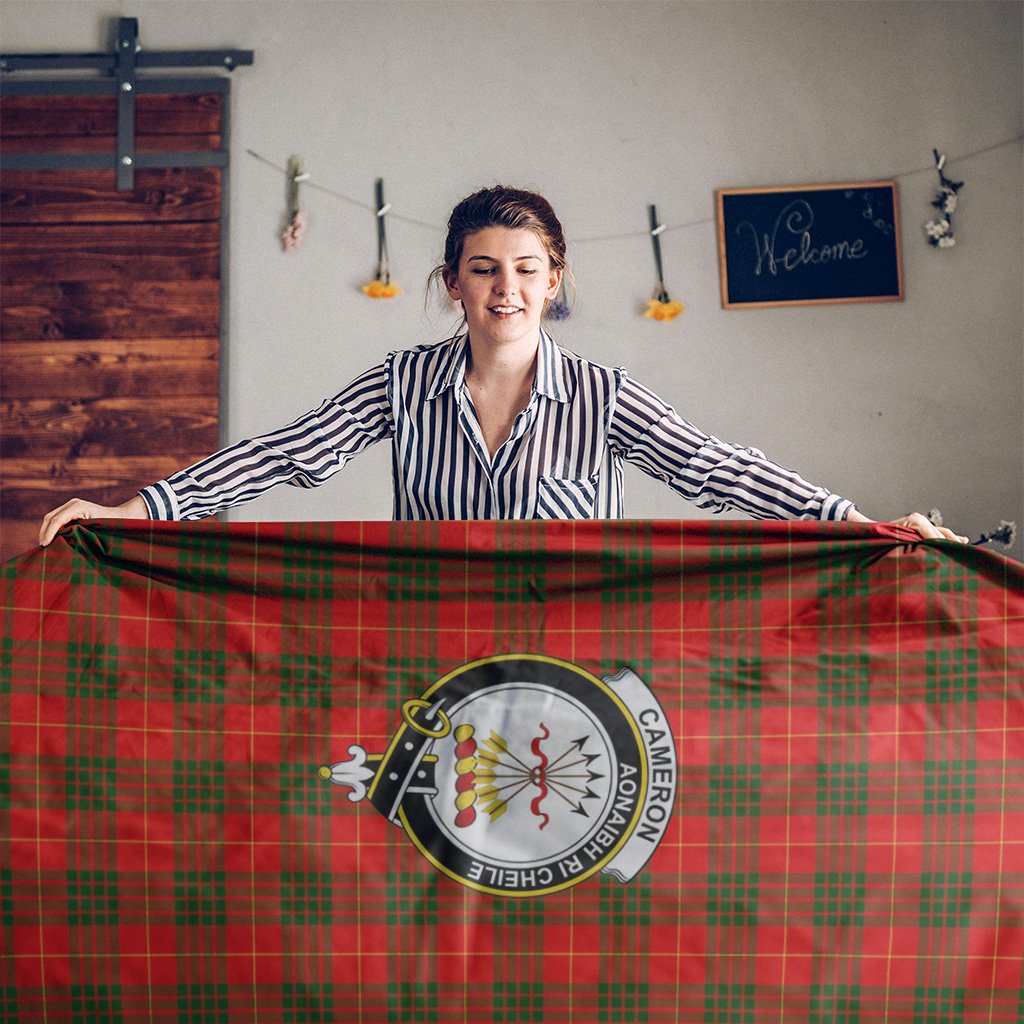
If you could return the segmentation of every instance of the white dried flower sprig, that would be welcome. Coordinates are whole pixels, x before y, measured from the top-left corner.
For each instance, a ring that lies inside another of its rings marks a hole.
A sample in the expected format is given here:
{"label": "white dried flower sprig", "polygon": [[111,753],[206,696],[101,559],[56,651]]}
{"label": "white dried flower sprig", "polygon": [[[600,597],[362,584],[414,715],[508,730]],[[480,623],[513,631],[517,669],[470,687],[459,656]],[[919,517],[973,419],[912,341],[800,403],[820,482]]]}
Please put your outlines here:
{"label": "white dried flower sprig", "polygon": [[990,533],[982,533],[979,539],[972,542],[973,544],[978,545],[985,544],[993,541],[1005,546],[1009,547],[1013,545],[1016,534],[1016,523],[1011,521],[1001,520],[999,527],[994,530]]}
{"label": "white dried flower sprig", "polygon": [[[999,527],[988,533],[983,532],[979,538],[970,542],[974,545],[981,545],[991,542],[995,542],[1009,547],[1013,545],[1016,533],[1016,522],[1001,520]],[[934,526],[939,527],[943,526],[943,517],[940,509],[934,508],[929,511],[927,518]]]}
{"label": "white dried flower sprig", "polygon": [[943,219],[938,221],[933,220],[926,223],[925,228],[928,235],[930,243],[939,248],[948,248],[955,245],[955,239],[953,235],[951,222],[947,219]]}
{"label": "white dried flower sprig", "polygon": [[952,215],[957,206],[957,194],[964,183],[954,181],[946,177],[943,172],[946,159],[945,155],[940,155],[937,150],[932,150],[940,182],[940,188],[931,205],[943,215],[939,218],[930,220],[924,226],[930,244],[938,248],[950,248],[955,245],[955,240],[952,221]]}

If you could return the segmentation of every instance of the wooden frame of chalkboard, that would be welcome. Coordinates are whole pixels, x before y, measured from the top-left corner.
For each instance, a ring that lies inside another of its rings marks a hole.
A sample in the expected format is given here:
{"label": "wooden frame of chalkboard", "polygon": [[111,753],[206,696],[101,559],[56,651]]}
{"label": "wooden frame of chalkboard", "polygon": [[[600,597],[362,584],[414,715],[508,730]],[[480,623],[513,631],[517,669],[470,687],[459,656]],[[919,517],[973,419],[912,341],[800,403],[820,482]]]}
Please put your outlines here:
{"label": "wooden frame of chalkboard", "polygon": [[893,181],[868,181],[843,184],[730,189],[717,190],[717,214],[723,308],[746,308],[903,300],[904,291],[897,182]]}

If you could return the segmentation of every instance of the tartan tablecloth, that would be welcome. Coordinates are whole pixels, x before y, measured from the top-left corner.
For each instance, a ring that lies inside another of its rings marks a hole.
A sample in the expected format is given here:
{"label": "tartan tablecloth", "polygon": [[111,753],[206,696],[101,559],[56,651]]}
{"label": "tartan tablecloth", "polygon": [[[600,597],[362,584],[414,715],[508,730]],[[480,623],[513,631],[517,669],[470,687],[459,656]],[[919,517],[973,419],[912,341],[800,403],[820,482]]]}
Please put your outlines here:
{"label": "tartan tablecloth", "polygon": [[1024,1012],[1024,567],[986,551],[845,524],[621,523],[80,524],[43,549],[6,563],[0,617],[0,1017],[18,1022],[317,1022],[1013,1022]]}

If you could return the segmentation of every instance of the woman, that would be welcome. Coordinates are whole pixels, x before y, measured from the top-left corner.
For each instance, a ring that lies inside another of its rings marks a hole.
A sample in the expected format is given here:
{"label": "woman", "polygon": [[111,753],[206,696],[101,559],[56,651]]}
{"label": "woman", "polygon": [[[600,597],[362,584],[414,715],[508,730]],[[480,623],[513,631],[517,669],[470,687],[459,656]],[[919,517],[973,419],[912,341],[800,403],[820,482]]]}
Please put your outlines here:
{"label": "woman", "polygon": [[[66,522],[91,518],[197,519],[251,499],[280,482],[307,487],[319,485],[370,443],[391,438],[395,519],[554,518],[617,518],[622,516],[622,460],[631,461],[702,507],[718,511],[731,506],[756,518],[868,520],[849,502],[773,463],[755,449],[739,447],[704,434],[622,370],[600,366],[559,348],[541,327],[541,320],[567,272],[562,228],[549,204],[538,194],[498,186],[466,197],[451,214],[443,264],[432,272],[463,311],[466,331],[438,344],[394,353],[313,411],[280,430],[232,446],[140,492],[120,506],[104,507],[75,498],[47,514],[40,528],[40,544],[47,545]],[[925,537],[966,540],[914,513],[895,521]]]}

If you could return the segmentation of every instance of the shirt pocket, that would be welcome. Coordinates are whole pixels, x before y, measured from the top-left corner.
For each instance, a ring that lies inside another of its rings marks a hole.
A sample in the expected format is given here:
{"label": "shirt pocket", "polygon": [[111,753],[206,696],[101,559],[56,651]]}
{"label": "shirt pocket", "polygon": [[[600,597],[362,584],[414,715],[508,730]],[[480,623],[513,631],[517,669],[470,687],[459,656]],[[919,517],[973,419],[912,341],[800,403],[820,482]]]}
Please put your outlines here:
{"label": "shirt pocket", "polygon": [[541,476],[538,482],[537,501],[535,519],[594,519],[598,482],[597,475],[588,478],[560,478]]}

